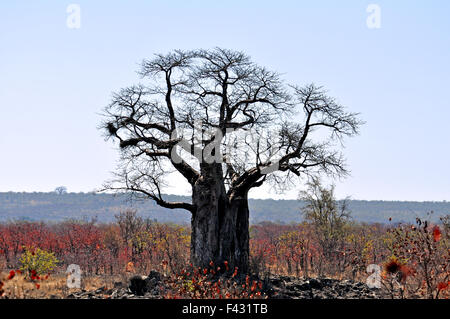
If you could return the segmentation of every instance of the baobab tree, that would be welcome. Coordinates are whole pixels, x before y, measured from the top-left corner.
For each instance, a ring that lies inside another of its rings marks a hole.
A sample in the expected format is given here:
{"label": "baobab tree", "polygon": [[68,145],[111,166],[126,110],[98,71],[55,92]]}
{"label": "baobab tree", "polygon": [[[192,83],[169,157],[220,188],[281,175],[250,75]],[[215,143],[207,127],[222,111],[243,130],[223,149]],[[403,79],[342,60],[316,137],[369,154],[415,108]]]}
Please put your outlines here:
{"label": "baobab tree", "polygon": [[[125,88],[114,94],[112,101],[105,109],[103,127],[107,136],[118,142],[121,154],[120,164],[114,178],[106,183],[104,189],[123,192],[153,200],[160,206],[171,209],[185,209],[191,213],[191,261],[195,266],[206,267],[212,260],[217,266],[227,260],[231,269],[238,267],[240,272],[248,272],[249,248],[249,219],[248,194],[251,189],[270,182],[273,187],[288,187],[295,179],[324,173],[333,176],[345,176],[348,172],[339,148],[344,137],[356,135],[361,124],[357,113],[349,113],[320,87],[314,85],[298,86],[287,85],[279,74],[256,64],[243,52],[217,48],[212,50],[175,51],[143,61],[139,73],[143,83]],[[177,173],[188,182],[192,190],[192,202],[170,202],[163,196],[168,179]]]}

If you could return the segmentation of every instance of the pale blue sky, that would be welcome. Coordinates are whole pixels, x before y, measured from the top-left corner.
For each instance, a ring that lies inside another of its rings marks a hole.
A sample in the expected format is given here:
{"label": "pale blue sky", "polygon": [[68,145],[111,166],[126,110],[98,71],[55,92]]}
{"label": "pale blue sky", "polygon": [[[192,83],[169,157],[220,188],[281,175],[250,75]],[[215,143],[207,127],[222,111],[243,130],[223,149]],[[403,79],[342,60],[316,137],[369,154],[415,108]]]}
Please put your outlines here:
{"label": "pale blue sky", "polygon": [[[336,184],[338,197],[349,195],[356,199],[411,200],[450,200],[449,135],[450,104],[448,95],[450,85],[450,1],[221,1],[10,1],[0,1],[0,191],[50,191],[59,185],[66,185],[70,191],[90,191],[100,186],[114,168],[117,154],[111,143],[105,143],[97,127],[101,119],[98,114],[109,101],[112,91],[137,82],[137,64],[144,58],[173,49],[211,48],[217,46],[245,51],[258,63],[283,73],[288,81],[300,84],[312,82],[323,85],[342,103],[354,111],[361,112],[366,124],[358,137],[348,141],[345,153],[352,173],[350,178]],[[66,7],[72,3],[80,4],[81,11],[81,29],[68,29]],[[366,8],[372,2],[381,7],[381,29],[368,29]],[[275,197],[271,193],[261,190],[253,197]],[[297,190],[285,195],[295,199]]]}

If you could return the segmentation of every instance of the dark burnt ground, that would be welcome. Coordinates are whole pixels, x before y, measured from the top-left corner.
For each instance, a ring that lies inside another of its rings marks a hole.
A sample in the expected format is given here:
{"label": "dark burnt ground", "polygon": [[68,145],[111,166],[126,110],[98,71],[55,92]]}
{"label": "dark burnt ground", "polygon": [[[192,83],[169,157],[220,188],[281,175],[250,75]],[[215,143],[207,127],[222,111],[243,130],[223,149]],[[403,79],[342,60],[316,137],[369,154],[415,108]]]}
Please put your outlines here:
{"label": "dark burnt ground", "polygon": [[[268,299],[380,299],[389,297],[381,289],[373,288],[369,288],[365,283],[346,280],[341,280],[326,278],[315,278],[307,279],[285,276],[270,276],[265,282],[263,290]],[[167,288],[164,282],[164,278],[154,272],[147,276],[133,276],[127,284],[117,282],[114,288],[108,289],[103,287],[92,291],[87,291],[83,290],[71,294],[66,298],[83,299],[158,299],[163,297],[164,292]]]}

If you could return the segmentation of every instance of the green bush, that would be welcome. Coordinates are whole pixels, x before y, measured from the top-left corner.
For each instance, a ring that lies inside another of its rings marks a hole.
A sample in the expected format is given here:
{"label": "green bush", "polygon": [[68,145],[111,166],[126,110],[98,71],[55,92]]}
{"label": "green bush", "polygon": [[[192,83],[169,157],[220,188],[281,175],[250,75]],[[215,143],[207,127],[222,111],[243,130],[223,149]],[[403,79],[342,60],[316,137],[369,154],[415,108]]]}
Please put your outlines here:
{"label": "green bush", "polygon": [[46,274],[52,271],[57,265],[59,261],[54,255],[54,253],[43,250],[39,248],[29,249],[31,248],[25,248],[25,252],[21,255],[20,259],[21,269],[24,273],[35,275],[41,275]]}

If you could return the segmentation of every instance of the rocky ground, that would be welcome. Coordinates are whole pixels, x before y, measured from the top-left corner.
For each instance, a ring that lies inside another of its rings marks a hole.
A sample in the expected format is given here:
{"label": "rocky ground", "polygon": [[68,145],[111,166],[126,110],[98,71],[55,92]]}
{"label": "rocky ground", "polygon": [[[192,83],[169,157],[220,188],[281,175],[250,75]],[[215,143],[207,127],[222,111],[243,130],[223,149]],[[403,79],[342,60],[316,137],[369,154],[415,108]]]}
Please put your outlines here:
{"label": "rocky ground", "polygon": [[327,278],[319,279],[301,279],[293,277],[279,276],[270,278],[271,288],[270,287],[267,292],[267,296],[270,298],[291,299],[375,299],[386,298],[379,288],[369,288],[366,284],[359,282],[353,282],[349,280],[340,280]]}
{"label": "rocky ground", "polygon": [[[267,282],[265,292],[268,298],[285,299],[374,299],[387,298],[380,289],[374,288],[369,288],[366,284],[359,282],[353,282],[349,280],[340,280],[327,278],[317,279],[306,279],[284,276],[271,276]],[[88,291],[82,290],[78,292],[70,294],[67,298],[84,299],[156,299],[162,298],[161,293],[165,288],[164,280],[160,274],[156,272],[152,272],[147,276],[133,276],[127,284],[116,282],[114,288],[108,289],[103,287],[96,290]]]}
{"label": "rocky ground", "polygon": [[118,282],[114,283],[114,288],[108,289],[102,287],[92,291],[81,290],[80,292],[72,293],[66,297],[70,299],[157,299],[161,298],[161,292],[164,290],[165,286],[163,278],[160,273],[152,270],[148,276],[143,276],[137,275],[130,278],[127,283]]}

